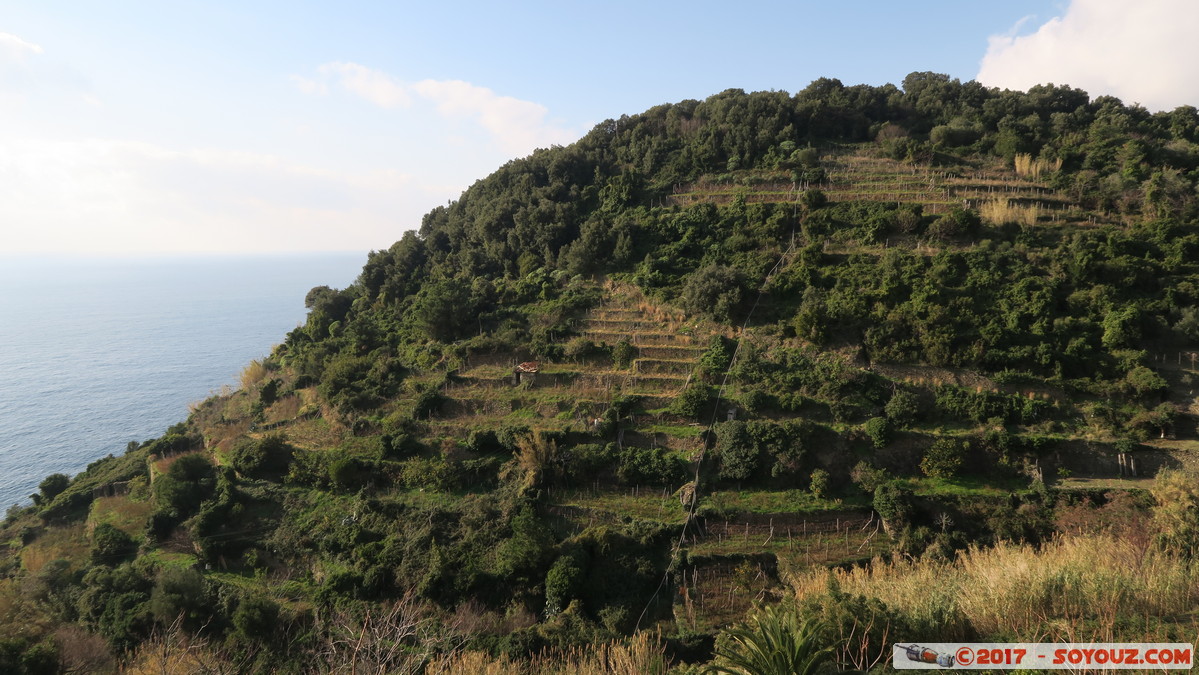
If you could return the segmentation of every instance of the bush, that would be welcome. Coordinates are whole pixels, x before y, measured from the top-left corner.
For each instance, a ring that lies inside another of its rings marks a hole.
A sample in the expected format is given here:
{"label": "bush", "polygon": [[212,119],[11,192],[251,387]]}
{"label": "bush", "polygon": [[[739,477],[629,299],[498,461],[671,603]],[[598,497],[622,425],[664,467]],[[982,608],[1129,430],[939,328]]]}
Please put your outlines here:
{"label": "bush", "polygon": [[716,639],[715,650],[718,666],[707,672],[722,673],[751,673],[765,675],[777,675],[821,672],[825,663],[831,660],[831,649],[822,647],[821,624],[814,620],[801,621],[794,609],[779,607],[765,606],[756,610],[743,622],[736,627],[724,630]]}
{"label": "bush", "polygon": [[719,475],[722,479],[740,481],[750,478],[758,468],[760,451],[750,434],[746,423],[738,420],[722,424],[717,427],[717,452],[720,464]]}
{"label": "bush", "polygon": [[238,606],[231,618],[235,633],[240,639],[250,642],[269,643],[275,631],[278,620],[280,608],[278,604],[267,598],[255,596],[243,600]]}
{"label": "bush", "polygon": [[956,475],[963,464],[965,455],[969,448],[969,443],[959,443],[956,439],[946,438],[938,438],[926,451],[920,465],[922,471],[927,476],[935,478],[950,478]]}
{"label": "bush", "polygon": [[888,482],[880,485],[875,489],[873,500],[873,508],[879,515],[888,533],[892,534],[901,530],[910,522],[912,513],[911,492],[893,482]]}
{"label": "bush", "polygon": [[281,433],[273,433],[258,439],[245,438],[238,442],[231,453],[230,462],[234,469],[243,476],[252,477],[280,477],[288,472],[295,450],[288,442],[286,436]]}
{"label": "bush", "polygon": [[90,550],[90,558],[93,564],[101,565],[114,566],[128,559],[136,552],[137,546],[133,539],[123,531],[108,523],[100,523],[95,528],[92,535],[92,544]]}
{"label": "bush", "polygon": [[702,356],[699,362],[700,367],[707,376],[718,376],[727,370],[731,362],[733,354],[728,344],[728,340],[720,335],[713,335],[706,351]]}
{"label": "bush", "polygon": [[555,562],[546,575],[545,586],[546,605],[545,610],[547,616],[552,617],[561,612],[570,602],[578,596],[582,585],[583,573],[580,563],[574,555],[562,555]]}
{"label": "bush", "polygon": [[711,389],[708,385],[698,382],[692,382],[675,398],[670,407],[670,412],[677,415],[697,420],[711,411],[712,399]]}
{"label": "bush", "polygon": [[64,474],[60,473],[55,473],[43,479],[39,485],[39,488],[43,502],[48,503],[65,490],[70,485],[70,478]]}
{"label": "bush", "polygon": [[851,470],[850,475],[852,482],[864,491],[868,493],[874,493],[878,487],[890,479],[886,470],[881,468],[876,468],[864,461],[861,461]]}
{"label": "bush", "polygon": [[574,360],[584,359],[602,351],[593,341],[584,337],[574,337],[564,346],[563,355],[567,358]]}
{"label": "bush", "polygon": [[801,195],[801,202],[803,206],[809,210],[814,210],[824,207],[828,202],[827,196],[822,190],[816,189],[808,189]]}
{"label": "bush", "polygon": [[777,407],[778,403],[777,398],[773,395],[756,388],[745,390],[741,397],[740,402],[743,408],[750,414],[757,414]]}
{"label": "bush", "polygon": [[192,629],[200,627],[208,610],[205,581],[202,574],[196,570],[173,567],[167,567],[162,570],[151,593],[150,610],[158,621],[163,624],[168,624],[181,617],[185,627]]}
{"label": "bush", "polygon": [[819,498],[826,498],[829,494],[829,488],[830,474],[826,470],[818,468],[811,472],[809,486],[809,491],[815,496]]}
{"label": "bush", "polygon": [[920,413],[919,398],[911,392],[900,390],[895,392],[884,407],[884,415],[901,428],[909,426],[916,420]]}
{"label": "bush", "polygon": [[927,232],[930,237],[943,240],[947,240],[962,236],[973,234],[978,228],[981,222],[976,213],[958,207],[949,213],[940,217],[930,225]]}
{"label": "bush", "polygon": [[730,322],[743,302],[744,292],[742,287],[745,282],[745,275],[738,269],[724,265],[711,264],[694,271],[688,278],[683,288],[680,304],[688,313],[709,315],[719,321]]}
{"label": "bush", "polygon": [[427,419],[439,411],[446,399],[438,390],[431,388],[427,388],[420,392],[414,405],[413,412],[413,418],[418,419]]}
{"label": "bush", "polygon": [[676,485],[683,482],[686,470],[686,464],[681,458],[669,454],[660,448],[648,448],[634,449],[630,448],[623,453],[618,473],[621,480],[627,483],[665,485]]}
{"label": "bush", "polygon": [[616,368],[623,369],[630,367],[637,355],[638,351],[628,340],[620,340],[612,349],[612,354],[613,362]]}
{"label": "bush", "polygon": [[195,512],[201,503],[212,491],[215,485],[215,473],[211,464],[205,456],[199,453],[181,456],[173,462],[165,473],[157,478],[153,483],[155,498],[160,506],[174,511],[178,517],[183,518]]}
{"label": "bush", "polygon": [[875,449],[882,449],[891,441],[891,433],[889,420],[885,417],[875,417],[868,420],[863,427],[866,434],[872,442]]}

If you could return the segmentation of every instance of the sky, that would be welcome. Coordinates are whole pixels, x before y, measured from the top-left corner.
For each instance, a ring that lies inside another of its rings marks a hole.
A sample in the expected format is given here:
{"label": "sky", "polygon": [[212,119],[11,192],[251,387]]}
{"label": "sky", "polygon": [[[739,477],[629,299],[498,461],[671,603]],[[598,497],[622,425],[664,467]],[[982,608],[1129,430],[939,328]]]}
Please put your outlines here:
{"label": "sky", "polygon": [[701,99],[728,88],[797,91],[821,76],[851,84],[899,84],[910,71],[933,71],[1002,88],[1024,89],[1037,83],[1067,84],[1158,110],[1199,103],[1199,43],[1188,34],[1199,27],[1199,4],[1189,0],[1011,0],[759,2],[557,0],[553,2],[270,2],[0,1],[0,255],[136,255],[363,251],[387,248],[426,214],[506,162],[542,147],[570,143],[606,119],[685,99]]}

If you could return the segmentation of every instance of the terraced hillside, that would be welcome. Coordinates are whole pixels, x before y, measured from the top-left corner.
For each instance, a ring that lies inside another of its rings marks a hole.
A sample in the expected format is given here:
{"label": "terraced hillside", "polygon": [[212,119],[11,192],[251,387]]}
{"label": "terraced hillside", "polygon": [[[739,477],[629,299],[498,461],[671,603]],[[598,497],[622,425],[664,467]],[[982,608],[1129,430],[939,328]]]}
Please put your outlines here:
{"label": "terraced hillside", "polygon": [[1009,167],[992,161],[962,161],[957,166],[937,167],[922,163],[904,162],[879,155],[875,146],[871,144],[825,150],[820,159],[821,179],[813,181],[794,181],[783,172],[758,170],[703,177],[692,183],[677,186],[670,197],[670,203],[684,206],[699,203],[727,204],[739,198],[749,203],[797,204],[804,190],[819,189],[831,200],[841,202],[874,202],[919,205],[925,214],[938,215],[958,207],[985,210],[1000,205],[1007,208],[1004,217],[1016,217],[1033,222],[1076,222],[1094,224],[1111,220],[1083,208],[1067,194],[1052,187],[1043,179],[1020,176]]}

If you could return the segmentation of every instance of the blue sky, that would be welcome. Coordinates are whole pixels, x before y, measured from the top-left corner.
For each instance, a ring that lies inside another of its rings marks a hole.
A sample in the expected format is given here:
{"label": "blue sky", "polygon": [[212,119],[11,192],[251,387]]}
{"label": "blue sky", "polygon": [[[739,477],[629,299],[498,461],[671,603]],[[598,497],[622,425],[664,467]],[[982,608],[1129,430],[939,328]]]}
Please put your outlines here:
{"label": "blue sky", "polygon": [[130,2],[0,2],[0,253],[131,254],[364,250],[386,247],[427,213],[506,161],[552,143],[568,144],[600,121],[666,102],[705,97],[727,88],[800,90],[817,77],[837,77],[847,84],[899,84],[908,72],[928,70],[1020,89],[1041,81],[1065,82],[1160,109],[1198,101],[1192,33],[1199,25],[1190,1],[1012,0],[1006,3],[959,2],[596,2],[456,3]]}

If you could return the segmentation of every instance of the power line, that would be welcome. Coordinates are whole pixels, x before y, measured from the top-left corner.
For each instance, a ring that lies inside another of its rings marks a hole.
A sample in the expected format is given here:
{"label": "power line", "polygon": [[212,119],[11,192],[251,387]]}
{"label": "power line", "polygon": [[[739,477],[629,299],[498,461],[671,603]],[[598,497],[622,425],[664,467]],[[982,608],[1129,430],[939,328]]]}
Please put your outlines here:
{"label": "power line", "polygon": [[[759,289],[756,298],[741,326],[733,354],[724,372],[713,406],[712,416],[704,432],[704,445],[696,462],[692,493],[686,519],[684,521],[679,537],[671,551],[671,560],[675,560],[686,540],[688,526],[692,523],[699,500],[700,472],[706,457],[707,443],[717,419],[721,400],[731,371],[739,356],[747,328],[766,291],[771,279],[794,249],[796,228],[798,224],[798,214],[799,195],[797,195],[793,211],[795,215],[789,245],[766,275]],[[649,608],[657,598],[669,577],[670,572],[668,567],[654,592],[648,600],[639,617],[636,626],[638,630]]]}

